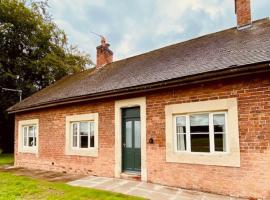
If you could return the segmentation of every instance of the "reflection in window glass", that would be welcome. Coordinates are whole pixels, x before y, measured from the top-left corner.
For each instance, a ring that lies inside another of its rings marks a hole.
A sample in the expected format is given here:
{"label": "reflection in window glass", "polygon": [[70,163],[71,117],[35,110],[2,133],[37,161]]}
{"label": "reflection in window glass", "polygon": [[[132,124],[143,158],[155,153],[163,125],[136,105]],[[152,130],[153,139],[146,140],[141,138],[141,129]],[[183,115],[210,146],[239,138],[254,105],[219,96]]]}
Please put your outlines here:
{"label": "reflection in window glass", "polygon": [[89,127],[89,123],[87,122],[80,122],[80,139],[79,144],[80,142],[80,148],[88,148],[88,137]]}
{"label": "reflection in window glass", "polygon": [[33,146],[36,146],[36,137],[37,139],[36,132],[36,126],[33,127],[34,131],[34,135],[33,142]]}
{"label": "reflection in window glass", "polygon": [[24,146],[27,146],[27,136],[28,138],[27,133],[27,128],[29,128],[25,126],[24,128],[23,126],[23,132],[24,144],[23,142]]}
{"label": "reflection in window glass", "polygon": [[126,148],[132,148],[132,121],[127,121],[126,124],[126,132],[125,136],[126,144]]}
{"label": "reflection in window glass", "polygon": [[94,124],[92,121],[90,124],[90,147],[94,147],[95,146],[94,141]]}
{"label": "reflection in window glass", "polygon": [[134,129],[135,135],[135,148],[140,148],[141,146],[141,136],[140,132],[141,126],[141,122],[139,121],[134,121],[134,125],[135,131]]}
{"label": "reflection in window glass", "polygon": [[214,137],[215,147],[215,151],[224,152],[226,152],[226,145],[225,140],[226,142],[226,138],[225,134],[215,134]]}
{"label": "reflection in window glass", "polygon": [[72,123],[72,127],[73,135],[72,133],[73,141],[73,147],[77,147],[77,139],[78,131],[78,127],[77,123]]}
{"label": "reflection in window glass", "polygon": [[176,151],[201,152],[226,152],[227,150],[226,145],[227,147],[226,138],[226,112],[221,113],[215,112],[217,113],[210,113],[196,114],[177,116],[175,118],[175,135],[176,133],[175,140],[175,147]]}
{"label": "reflection in window glass", "polygon": [[202,114],[198,115],[191,115],[190,118],[190,132],[193,133],[209,133],[209,115],[207,114]]}
{"label": "reflection in window glass", "polygon": [[215,151],[224,152],[226,151],[226,138],[225,121],[225,115],[224,113],[222,114],[214,114],[213,117],[214,131],[214,135]]}
{"label": "reflection in window glass", "polygon": [[82,122],[72,122],[71,124],[71,128],[72,134],[71,132],[72,140],[72,146],[76,148],[91,148],[95,147],[95,137],[94,126],[94,122],[84,121]]}
{"label": "reflection in window glass", "polygon": [[28,126],[24,126],[22,127],[23,131],[22,129],[23,135],[23,146],[26,147],[34,147],[38,144],[36,144],[37,139],[36,130],[37,132],[36,127],[35,125],[26,125]]}
{"label": "reflection in window glass", "polygon": [[186,117],[184,116],[178,116],[180,117],[176,117],[176,136],[177,150],[180,151],[185,151],[186,149]]}
{"label": "reflection in window glass", "polygon": [[28,133],[28,145],[29,147],[34,146],[34,131],[33,126],[29,126]]}
{"label": "reflection in window glass", "polygon": [[209,134],[191,134],[191,151],[194,152],[210,152],[210,145],[209,138]]}
{"label": "reflection in window glass", "polygon": [[210,152],[209,130],[209,114],[200,114],[196,115],[191,115],[190,118],[190,127],[191,137],[190,135],[191,141],[191,151],[194,152]]}

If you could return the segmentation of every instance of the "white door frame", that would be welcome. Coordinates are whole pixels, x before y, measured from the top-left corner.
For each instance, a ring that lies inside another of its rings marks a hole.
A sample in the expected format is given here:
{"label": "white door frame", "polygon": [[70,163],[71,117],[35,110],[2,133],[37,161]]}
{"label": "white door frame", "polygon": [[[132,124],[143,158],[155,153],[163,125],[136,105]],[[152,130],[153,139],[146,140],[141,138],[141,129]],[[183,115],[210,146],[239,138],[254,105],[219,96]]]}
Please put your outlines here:
{"label": "white door frame", "polygon": [[146,152],[146,98],[144,97],[139,97],[141,98],[137,98],[127,99],[115,101],[115,176],[116,178],[120,178],[120,174],[122,173],[122,116],[121,109],[123,108],[127,108],[139,106],[140,108],[141,130],[141,180],[143,181],[147,181],[147,173]]}

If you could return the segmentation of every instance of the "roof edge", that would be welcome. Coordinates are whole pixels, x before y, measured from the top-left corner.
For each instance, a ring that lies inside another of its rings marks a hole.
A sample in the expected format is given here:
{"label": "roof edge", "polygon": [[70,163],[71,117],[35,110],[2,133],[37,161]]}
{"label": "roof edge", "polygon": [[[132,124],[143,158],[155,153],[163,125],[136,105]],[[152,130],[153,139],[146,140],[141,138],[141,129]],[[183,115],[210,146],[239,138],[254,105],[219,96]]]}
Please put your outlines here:
{"label": "roof edge", "polygon": [[174,79],[153,83],[144,85],[116,90],[88,95],[69,98],[52,101],[36,105],[31,107],[27,107],[19,109],[12,109],[12,107],[6,110],[11,114],[29,111],[45,108],[52,107],[80,102],[82,102],[99,99],[121,96],[129,94],[134,94],[144,92],[152,91],[180,86],[211,81],[216,80],[233,77],[236,77],[250,74],[266,72],[270,72],[270,61],[266,61],[266,62],[250,64],[249,65],[235,66],[221,70],[213,71]]}
{"label": "roof edge", "polygon": [[[208,37],[212,37],[213,35],[221,33],[225,31],[236,30],[238,30],[237,26],[232,26],[221,30],[217,30],[213,32],[208,33],[203,35],[198,35],[193,38],[188,38],[190,39],[183,40],[179,42],[168,44],[164,46],[156,48],[156,49],[149,50],[141,53],[130,56],[126,58],[121,58],[123,59],[116,60],[111,63],[106,64],[109,65],[113,63],[126,61],[127,60],[132,59],[136,57],[139,57],[143,55],[149,54],[154,52],[159,51],[163,49],[177,45],[181,43],[188,43],[188,42],[204,38]],[[252,20],[252,24],[254,24],[265,21],[266,20],[270,20],[270,16],[268,17],[266,17],[254,20],[253,22]]]}

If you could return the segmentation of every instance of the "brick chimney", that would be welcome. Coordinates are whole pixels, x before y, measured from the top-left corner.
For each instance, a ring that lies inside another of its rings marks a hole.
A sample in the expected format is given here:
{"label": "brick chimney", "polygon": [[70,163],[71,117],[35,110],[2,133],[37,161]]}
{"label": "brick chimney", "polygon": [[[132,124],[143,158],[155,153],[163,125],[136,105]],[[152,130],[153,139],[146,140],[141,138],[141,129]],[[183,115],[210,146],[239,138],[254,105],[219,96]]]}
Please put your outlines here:
{"label": "brick chimney", "polygon": [[110,45],[107,43],[105,38],[103,36],[101,39],[101,46],[100,44],[97,48],[96,46],[97,52],[97,59],[96,57],[97,65],[96,63],[97,68],[100,68],[109,63],[113,62],[113,53],[109,48]]}
{"label": "brick chimney", "polygon": [[251,20],[251,9],[250,0],[235,0],[235,11],[237,18],[237,25],[238,29],[243,29],[251,26],[252,21]]}

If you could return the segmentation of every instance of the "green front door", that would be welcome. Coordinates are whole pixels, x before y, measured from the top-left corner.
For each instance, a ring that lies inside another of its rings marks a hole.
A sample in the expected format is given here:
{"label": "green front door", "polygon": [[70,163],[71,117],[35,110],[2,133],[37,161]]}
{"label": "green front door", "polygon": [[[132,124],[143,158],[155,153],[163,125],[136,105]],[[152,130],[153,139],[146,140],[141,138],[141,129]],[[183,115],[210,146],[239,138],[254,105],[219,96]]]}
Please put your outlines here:
{"label": "green front door", "polygon": [[127,108],[122,110],[122,163],[122,167],[123,171],[133,171],[137,172],[141,171],[141,128],[140,113],[140,109],[139,107],[135,107],[133,108]]}

